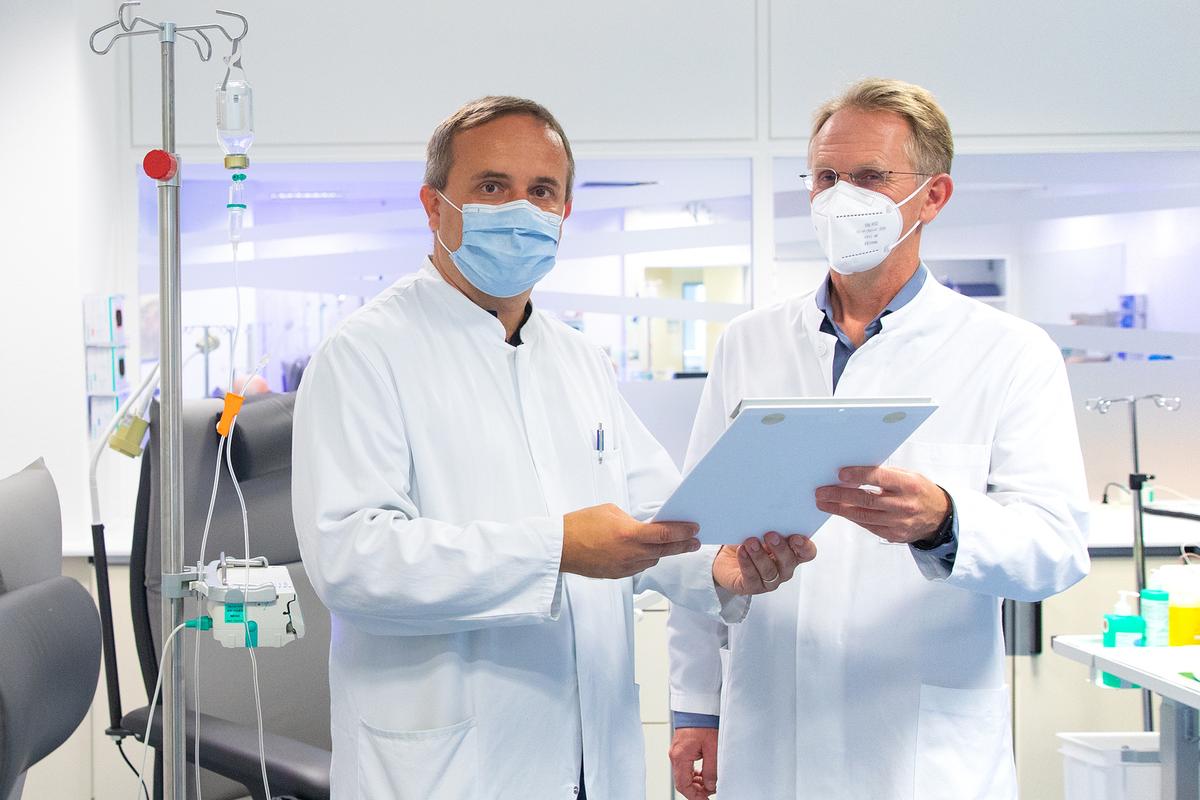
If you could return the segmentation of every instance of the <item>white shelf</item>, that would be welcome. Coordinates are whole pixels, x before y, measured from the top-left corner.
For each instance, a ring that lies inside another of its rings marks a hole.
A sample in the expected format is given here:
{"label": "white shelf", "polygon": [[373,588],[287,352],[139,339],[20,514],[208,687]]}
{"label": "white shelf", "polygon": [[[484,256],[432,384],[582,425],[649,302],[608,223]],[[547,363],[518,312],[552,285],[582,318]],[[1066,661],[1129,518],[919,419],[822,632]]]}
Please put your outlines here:
{"label": "white shelf", "polygon": [[1106,672],[1181,704],[1200,709],[1200,682],[1183,677],[1180,673],[1185,671],[1200,674],[1200,646],[1154,647],[1103,647],[1101,635],[1062,635],[1052,638],[1052,649],[1055,653],[1089,667],[1092,673]]}

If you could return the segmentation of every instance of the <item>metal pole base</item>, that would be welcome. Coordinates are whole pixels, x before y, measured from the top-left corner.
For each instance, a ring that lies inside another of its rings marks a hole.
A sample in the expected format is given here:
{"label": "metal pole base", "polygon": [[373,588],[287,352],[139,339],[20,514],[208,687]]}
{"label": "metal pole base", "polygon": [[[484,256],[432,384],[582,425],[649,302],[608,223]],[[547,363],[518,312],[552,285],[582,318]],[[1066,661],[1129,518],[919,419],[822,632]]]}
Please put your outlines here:
{"label": "metal pole base", "polygon": [[1162,771],[1161,796],[1164,800],[1195,800],[1200,796],[1200,711],[1164,697],[1161,706],[1160,756]]}

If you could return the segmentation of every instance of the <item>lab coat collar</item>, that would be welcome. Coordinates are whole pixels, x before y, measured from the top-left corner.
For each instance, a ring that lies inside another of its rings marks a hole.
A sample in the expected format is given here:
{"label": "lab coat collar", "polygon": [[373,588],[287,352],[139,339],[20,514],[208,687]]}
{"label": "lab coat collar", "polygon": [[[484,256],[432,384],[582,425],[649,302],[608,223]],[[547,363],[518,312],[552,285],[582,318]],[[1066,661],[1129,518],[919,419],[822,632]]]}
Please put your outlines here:
{"label": "lab coat collar", "polygon": [[[931,313],[933,306],[941,307],[944,303],[946,289],[933,278],[926,265],[922,262],[919,269],[885,308],[886,313],[880,319],[883,330],[891,330],[905,324],[911,319],[919,319]],[[802,299],[801,320],[805,332],[815,341],[828,306],[828,277],[817,289]]]}
{"label": "lab coat collar", "polygon": [[[428,257],[418,274],[418,280],[428,284],[432,292],[444,301],[447,311],[447,318],[484,342],[508,350],[515,349],[506,342],[506,329],[496,316],[476,304],[455,287],[446,281]],[[540,337],[540,315],[535,307],[529,315],[520,332],[523,347],[531,345]]]}
{"label": "lab coat collar", "polygon": [[[923,339],[945,309],[949,291],[928,274],[916,293],[906,302],[881,318],[882,333],[915,325],[921,326],[910,331],[913,344]],[[832,371],[833,354],[836,338],[833,334],[821,332],[821,324],[825,317],[825,312],[817,303],[818,289],[803,296],[800,300],[799,324],[821,366],[821,370],[826,379],[827,387],[832,395]],[[928,271],[923,262],[921,268]]]}
{"label": "lab coat collar", "polygon": [[[917,296],[929,276],[929,271],[922,262],[906,282],[884,308],[867,327],[868,333],[877,322],[882,327],[882,319],[904,307]],[[830,295],[832,290],[831,277],[827,276],[816,291],[815,300],[817,306],[828,320],[831,327],[837,328],[837,324],[833,319],[833,311]]]}

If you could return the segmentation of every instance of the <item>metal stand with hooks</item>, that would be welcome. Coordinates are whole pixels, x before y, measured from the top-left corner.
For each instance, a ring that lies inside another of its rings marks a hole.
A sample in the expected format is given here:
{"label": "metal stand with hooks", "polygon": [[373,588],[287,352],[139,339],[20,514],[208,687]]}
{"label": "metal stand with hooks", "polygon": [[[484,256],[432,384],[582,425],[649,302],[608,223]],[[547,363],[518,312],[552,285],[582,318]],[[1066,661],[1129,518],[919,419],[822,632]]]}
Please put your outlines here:
{"label": "metal stand with hooks", "polygon": [[[180,183],[179,157],[175,154],[175,45],[178,37],[193,42],[202,62],[210,61],[214,47],[206,31],[221,33],[231,44],[231,54],[235,54],[248,31],[247,18],[233,12],[219,11],[215,13],[241,21],[243,30],[234,37],[219,23],[185,26],[170,22],[155,23],[139,16],[128,17],[128,12],[141,2],[121,2],[116,19],[92,32],[88,47],[98,55],[108,54],[118,39],[157,34],[161,46],[162,150],[149,153],[144,164],[148,175],[158,181],[160,295],[160,367],[161,371],[160,424],[161,570],[164,577],[183,572],[182,375],[179,195]],[[165,800],[184,800],[186,793],[184,679],[181,660],[168,651],[163,655],[162,760]],[[184,621],[184,598],[162,595],[161,633],[165,636]],[[120,27],[103,49],[97,48],[97,37],[115,27]]]}
{"label": "metal stand with hooks", "polygon": [[[1139,401],[1150,400],[1159,408],[1169,411],[1178,410],[1181,405],[1181,397],[1150,394],[1151,395],[1087,399],[1085,406],[1087,410],[1106,415],[1114,404],[1127,404],[1129,409],[1132,449],[1132,471],[1128,477],[1128,486],[1133,506],[1133,553],[1136,588],[1138,592],[1138,612],[1141,613],[1141,591],[1146,588],[1145,548],[1144,543],[1144,507],[1141,490],[1155,476],[1142,473],[1140,466],[1138,432],[1137,405]],[[1154,730],[1151,694],[1148,690],[1142,690],[1143,729],[1148,732]]]}

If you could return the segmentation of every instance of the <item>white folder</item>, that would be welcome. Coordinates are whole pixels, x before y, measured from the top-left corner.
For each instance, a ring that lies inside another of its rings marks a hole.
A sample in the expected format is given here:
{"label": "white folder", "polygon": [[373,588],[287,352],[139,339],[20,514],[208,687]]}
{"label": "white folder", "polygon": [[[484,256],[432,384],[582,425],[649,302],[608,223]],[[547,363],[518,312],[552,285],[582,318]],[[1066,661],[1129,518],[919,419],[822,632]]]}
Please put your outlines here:
{"label": "white folder", "polygon": [[731,424],[703,458],[692,469],[654,517],[656,521],[681,521],[699,523],[699,539],[706,544],[735,544],[774,530],[782,534],[814,534],[831,516],[816,507],[814,492],[820,486],[839,484],[838,472],[845,466],[880,466],[937,408],[929,398],[798,398],[794,399],[744,399],[734,412]]}

